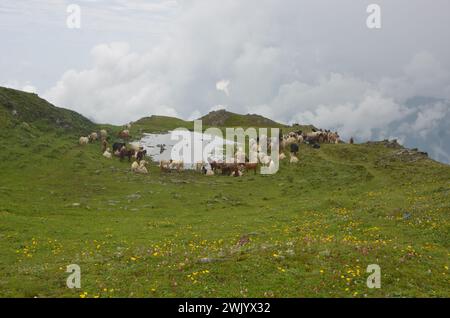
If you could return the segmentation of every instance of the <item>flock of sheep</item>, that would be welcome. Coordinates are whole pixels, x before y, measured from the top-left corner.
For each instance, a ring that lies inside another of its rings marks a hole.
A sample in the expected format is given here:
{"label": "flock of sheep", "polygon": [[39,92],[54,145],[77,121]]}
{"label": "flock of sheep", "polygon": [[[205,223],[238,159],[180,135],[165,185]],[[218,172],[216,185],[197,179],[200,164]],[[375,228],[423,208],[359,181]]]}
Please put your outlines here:
{"label": "flock of sheep", "polygon": [[[229,158],[225,161],[208,159],[208,162],[197,162],[195,165],[195,170],[208,176],[212,176],[219,172],[223,175],[240,176],[244,173],[253,170],[255,174],[259,165],[266,167],[268,172],[271,173],[275,171],[276,167],[274,160],[267,153],[274,148],[274,143],[279,142],[278,160],[281,161],[288,157],[284,154],[288,151],[290,155],[289,161],[292,165],[299,162],[297,155],[299,148],[299,144],[304,143],[311,145],[314,148],[320,148],[320,143],[341,143],[338,133],[325,130],[314,130],[305,134],[301,131],[291,132],[283,136],[278,140],[264,136],[260,136],[257,140],[249,138],[249,151],[247,156],[242,147],[238,147],[232,159]],[[106,130],[102,129],[99,133],[95,132],[86,137],[80,137],[79,144],[84,145],[96,141],[100,138],[102,146],[102,156],[110,160],[114,156],[120,157],[121,160],[128,156],[129,162],[133,158],[134,160],[131,165],[131,171],[140,174],[148,174],[147,163],[149,162],[143,159],[146,155],[146,151],[136,143],[130,143],[127,148],[126,143],[114,143],[112,152],[107,143],[108,134]],[[171,160],[160,160],[159,165],[161,172],[179,171],[186,169],[183,161]],[[128,124],[118,135],[122,139],[128,140],[130,136],[129,131],[132,125]]]}

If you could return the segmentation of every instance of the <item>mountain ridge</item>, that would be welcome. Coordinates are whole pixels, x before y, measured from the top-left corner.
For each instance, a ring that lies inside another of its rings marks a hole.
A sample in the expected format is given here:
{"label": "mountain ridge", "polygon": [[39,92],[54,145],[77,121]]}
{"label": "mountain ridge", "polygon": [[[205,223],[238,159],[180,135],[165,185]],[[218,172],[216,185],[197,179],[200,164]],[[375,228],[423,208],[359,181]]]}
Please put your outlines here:
{"label": "mountain ridge", "polygon": [[73,133],[87,133],[98,126],[82,115],[75,111],[55,106],[44,99],[35,94],[9,88],[0,87],[0,109],[1,113],[0,126],[10,127],[14,127],[18,125],[31,125],[41,130],[45,131],[49,130],[62,131]]}

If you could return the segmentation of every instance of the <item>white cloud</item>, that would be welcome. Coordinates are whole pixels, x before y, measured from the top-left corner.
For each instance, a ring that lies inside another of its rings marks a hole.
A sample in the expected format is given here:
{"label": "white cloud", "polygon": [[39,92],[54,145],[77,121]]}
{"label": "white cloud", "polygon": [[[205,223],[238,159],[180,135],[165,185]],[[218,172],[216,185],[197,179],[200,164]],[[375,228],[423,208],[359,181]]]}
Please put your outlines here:
{"label": "white cloud", "polygon": [[325,105],[319,105],[314,112],[310,111],[298,113],[295,117],[297,121],[302,123],[306,122],[311,123],[319,127],[331,127],[338,130],[341,136],[347,139],[352,136],[356,137],[360,140],[367,140],[373,138],[373,131],[376,129],[386,130],[390,124],[407,116],[408,112],[407,108],[403,107],[392,100],[381,96],[376,92],[368,92],[361,100],[354,103]]}
{"label": "white cloud", "polygon": [[216,89],[220,91],[222,91],[228,96],[230,95],[228,86],[229,88],[230,81],[226,80],[222,80],[216,83]]}
{"label": "white cloud", "polygon": [[166,79],[162,73],[157,73],[157,69],[152,67],[158,54],[141,55],[130,52],[129,46],[125,43],[112,43],[108,45],[98,45],[92,51],[94,65],[92,69],[78,71],[72,70],[67,71],[56,85],[45,94],[46,98],[58,105],[76,110],[98,121],[115,123],[117,124],[137,119],[141,116],[153,114],[173,116],[178,116],[177,110],[170,106],[172,91]]}
{"label": "white cloud", "polygon": [[4,83],[1,83],[0,86],[6,87],[31,93],[36,93],[37,95],[38,91],[37,88],[30,83],[29,82],[23,83],[18,82],[20,81],[13,80],[12,81],[8,81]]}

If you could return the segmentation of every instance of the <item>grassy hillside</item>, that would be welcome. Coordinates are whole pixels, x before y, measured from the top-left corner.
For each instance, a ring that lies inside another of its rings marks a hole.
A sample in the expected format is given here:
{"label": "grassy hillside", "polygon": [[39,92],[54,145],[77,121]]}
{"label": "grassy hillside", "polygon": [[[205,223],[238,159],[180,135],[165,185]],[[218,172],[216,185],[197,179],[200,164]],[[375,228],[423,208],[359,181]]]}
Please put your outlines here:
{"label": "grassy hillside", "polygon": [[189,121],[185,121],[177,118],[164,116],[158,116],[152,115],[154,116],[143,118],[133,123],[132,127],[132,131],[137,132],[144,132],[149,133],[164,132],[178,128],[183,127],[189,129],[193,129],[193,122]]}
{"label": "grassy hillside", "polygon": [[[149,175],[135,175],[130,172],[128,163],[101,157],[99,144],[77,145],[77,134],[55,135],[49,118],[40,118],[50,128],[41,130],[29,119],[31,130],[27,130],[18,123],[2,141],[5,150],[0,155],[0,297],[49,297],[215,297],[219,296],[248,297],[449,297],[450,167],[384,143],[324,145],[320,150],[302,144],[298,164],[281,163],[280,172],[270,176],[248,174],[238,178],[220,176],[206,177],[191,171],[165,174],[152,164]],[[82,290],[72,290],[65,286],[68,264],[79,264],[82,272]],[[368,289],[366,267],[370,264],[379,264],[382,272],[382,289]],[[135,124],[165,130],[174,120],[157,117]],[[6,108],[1,106],[0,121],[13,122],[4,113]]]}
{"label": "grassy hillside", "polygon": [[259,115],[253,114],[242,115],[226,111],[227,110],[220,110],[216,111],[213,111],[206,115],[200,118],[206,126],[232,127],[285,127],[285,125],[281,124]]}
{"label": "grassy hillside", "polygon": [[73,111],[56,107],[32,93],[27,93],[12,89],[0,87],[0,127],[4,128],[8,128],[20,126],[29,126],[31,129],[36,128],[41,131],[65,133],[69,133],[86,134],[91,132],[96,127],[93,123],[79,114]]}
{"label": "grassy hillside", "polygon": [[[203,129],[206,129],[210,127],[218,127],[222,129],[225,136],[225,128],[241,127],[245,129],[249,127],[261,128],[280,128],[283,133],[294,131],[302,130],[306,132],[310,131],[315,127],[311,125],[298,125],[288,126],[271,120],[259,115],[251,114],[244,115],[233,113],[223,110],[216,111],[213,111],[198,119],[202,121]],[[182,127],[191,130],[195,129],[193,121],[185,121],[177,118],[164,116],[154,116],[143,118],[132,124],[132,136],[138,136],[144,133],[166,132],[167,131]],[[115,129],[110,127],[108,128]]]}

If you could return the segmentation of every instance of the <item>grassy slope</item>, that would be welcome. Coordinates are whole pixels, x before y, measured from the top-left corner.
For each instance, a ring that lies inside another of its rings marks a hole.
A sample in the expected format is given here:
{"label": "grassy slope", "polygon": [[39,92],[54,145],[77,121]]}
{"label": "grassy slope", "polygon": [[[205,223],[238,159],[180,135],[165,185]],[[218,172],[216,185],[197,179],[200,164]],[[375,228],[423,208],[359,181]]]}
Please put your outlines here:
{"label": "grassy slope", "polygon": [[153,133],[164,132],[178,128],[183,127],[192,130],[194,125],[192,121],[185,121],[177,118],[164,116],[152,116],[150,117],[146,117],[139,120],[132,125],[132,132],[136,134],[140,132]]}
{"label": "grassy slope", "polygon": [[230,112],[223,110],[219,110],[217,111],[213,111],[206,115],[200,118],[204,123],[206,125],[214,126],[233,127],[285,127],[285,125],[281,124],[259,115],[253,114],[249,114],[243,115]]}
{"label": "grassy slope", "polygon": [[[129,163],[101,158],[99,143],[79,147],[76,134],[66,134],[56,138],[53,131],[42,132],[33,126],[28,133],[21,124],[9,128],[2,141],[5,150],[0,155],[0,296],[46,297],[55,296],[79,297],[85,291],[88,297],[147,296],[273,296],[278,297],[325,296],[449,296],[448,261],[449,251],[450,167],[428,160],[406,163],[389,157],[395,150],[378,145],[325,145],[318,151],[302,145],[299,165],[293,166],[283,162],[279,173],[273,176],[247,175],[242,178],[200,176],[192,172],[161,174],[154,165],[146,177],[129,173]],[[65,288],[65,267],[74,262],[82,268],[82,291]],[[366,265],[378,263],[382,270],[382,289],[372,291],[366,287]],[[240,247],[236,244],[245,233],[250,236],[250,242]],[[203,257],[213,262],[200,262]],[[154,125],[154,132],[162,128]]]}
{"label": "grassy slope", "polygon": [[44,100],[40,98],[35,94],[22,92],[17,90],[0,87],[0,127],[13,127],[19,125],[31,126],[43,132],[54,132],[61,135],[65,135],[73,133],[80,134],[86,134],[91,132],[96,127],[93,123],[79,114],[73,111],[56,107]]}

